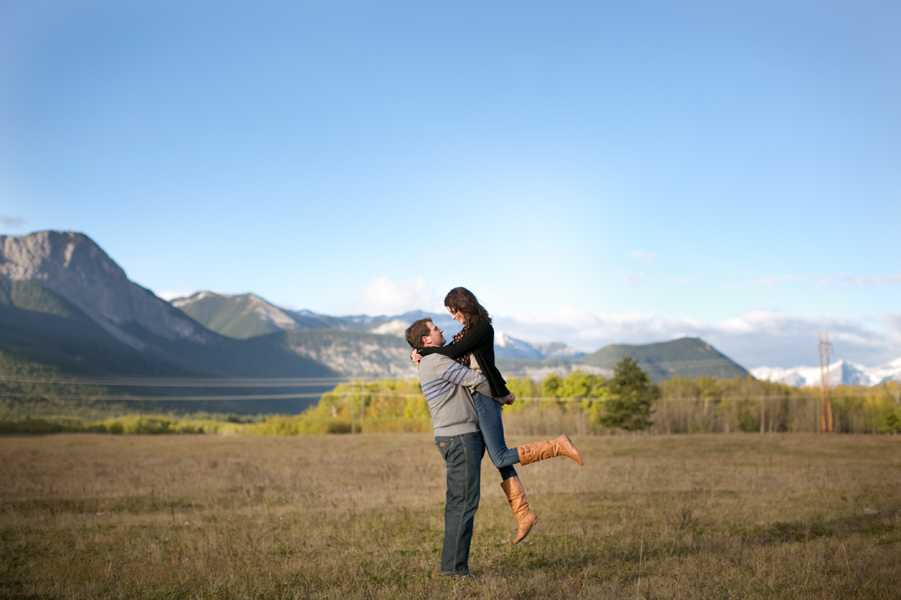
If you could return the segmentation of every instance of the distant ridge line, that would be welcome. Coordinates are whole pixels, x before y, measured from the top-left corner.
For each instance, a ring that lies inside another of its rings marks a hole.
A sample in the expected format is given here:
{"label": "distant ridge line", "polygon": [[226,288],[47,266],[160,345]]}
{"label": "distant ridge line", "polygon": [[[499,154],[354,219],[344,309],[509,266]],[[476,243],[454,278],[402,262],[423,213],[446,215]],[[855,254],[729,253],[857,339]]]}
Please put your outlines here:
{"label": "distant ridge line", "polygon": [[708,366],[722,364],[734,365],[735,363],[729,359],[725,358],[713,358],[709,359],[690,360],[676,361],[663,361],[659,362],[651,361],[639,360],[638,364],[658,367],[661,366]]}

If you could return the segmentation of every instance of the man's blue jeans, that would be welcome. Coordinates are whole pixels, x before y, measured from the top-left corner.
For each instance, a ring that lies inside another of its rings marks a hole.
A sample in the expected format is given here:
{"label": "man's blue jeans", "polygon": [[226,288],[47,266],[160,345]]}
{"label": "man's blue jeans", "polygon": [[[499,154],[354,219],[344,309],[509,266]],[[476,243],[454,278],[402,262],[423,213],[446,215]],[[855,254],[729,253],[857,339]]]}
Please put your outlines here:
{"label": "man's blue jeans", "polygon": [[482,437],[478,431],[449,437],[435,436],[436,446],[446,463],[447,485],[445,516],[445,531],[441,562],[441,574],[468,574],[468,563],[475,515],[480,501],[480,478],[481,462],[485,449]]}
{"label": "man's blue jeans", "polygon": [[492,462],[499,470],[503,480],[509,479],[518,475],[512,465],[519,462],[518,452],[516,448],[511,449],[506,446],[502,417],[502,405],[495,400],[478,392],[473,392],[472,397],[479,419],[479,425],[487,451]]}

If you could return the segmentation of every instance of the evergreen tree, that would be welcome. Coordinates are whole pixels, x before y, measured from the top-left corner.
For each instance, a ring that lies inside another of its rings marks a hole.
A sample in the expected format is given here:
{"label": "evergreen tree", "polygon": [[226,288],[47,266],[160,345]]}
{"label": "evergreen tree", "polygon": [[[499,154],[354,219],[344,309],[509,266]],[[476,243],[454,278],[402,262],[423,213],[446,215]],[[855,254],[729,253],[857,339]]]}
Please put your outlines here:
{"label": "evergreen tree", "polygon": [[659,389],[651,383],[648,375],[639,368],[637,362],[631,357],[625,357],[616,366],[614,370],[615,374],[609,385],[610,396],[604,403],[605,411],[600,420],[600,424],[605,427],[615,427],[630,431],[637,431],[649,428],[652,424],[650,419],[652,402],[659,397]]}

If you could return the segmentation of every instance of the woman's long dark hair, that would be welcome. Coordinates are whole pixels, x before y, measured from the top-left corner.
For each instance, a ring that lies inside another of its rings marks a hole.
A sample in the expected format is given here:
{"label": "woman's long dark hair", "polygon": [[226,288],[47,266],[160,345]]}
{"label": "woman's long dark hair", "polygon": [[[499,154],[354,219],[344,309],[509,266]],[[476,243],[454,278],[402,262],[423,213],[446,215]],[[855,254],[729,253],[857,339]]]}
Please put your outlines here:
{"label": "woman's long dark hair", "polygon": [[454,336],[455,341],[465,336],[474,324],[485,321],[491,324],[492,320],[487,311],[478,301],[474,294],[467,289],[462,287],[456,287],[447,294],[444,301],[445,306],[454,311],[459,312],[465,315],[465,326],[459,333]]}

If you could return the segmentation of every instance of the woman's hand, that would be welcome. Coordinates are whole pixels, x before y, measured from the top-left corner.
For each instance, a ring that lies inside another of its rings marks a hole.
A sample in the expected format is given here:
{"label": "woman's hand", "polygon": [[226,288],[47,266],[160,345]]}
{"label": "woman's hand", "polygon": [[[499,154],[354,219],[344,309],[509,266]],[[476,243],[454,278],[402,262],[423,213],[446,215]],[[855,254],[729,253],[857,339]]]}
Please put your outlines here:
{"label": "woman's hand", "polygon": [[422,357],[420,353],[419,353],[417,349],[414,349],[411,353],[411,359],[415,364],[417,369],[419,368],[419,364],[422,359]]}
{"label": "woman's hand", "polygon": [[507,405],[512,405],[515,401],[515,396],[511,391],[505,399],[504,404]]}

